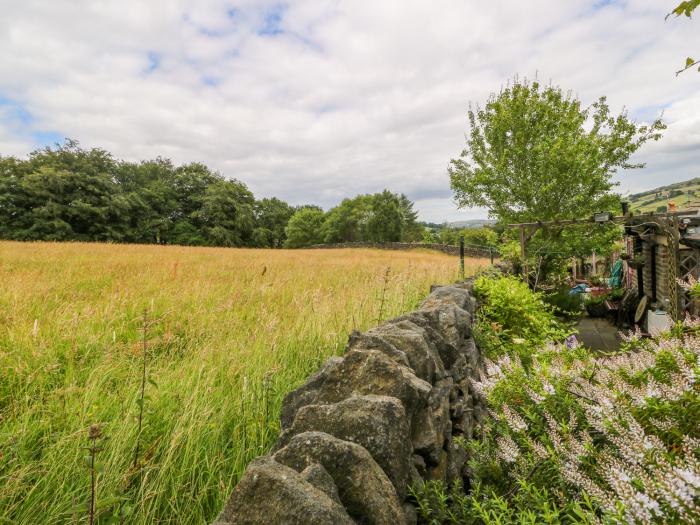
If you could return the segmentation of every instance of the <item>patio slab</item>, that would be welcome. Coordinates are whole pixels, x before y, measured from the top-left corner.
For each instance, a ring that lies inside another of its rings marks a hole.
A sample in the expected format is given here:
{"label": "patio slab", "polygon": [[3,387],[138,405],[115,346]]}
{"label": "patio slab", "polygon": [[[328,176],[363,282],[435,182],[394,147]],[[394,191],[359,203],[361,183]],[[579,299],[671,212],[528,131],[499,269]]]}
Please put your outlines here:
{"label": "patio slab", "polygon": [[618,336],[618,329],[605,318],[599,318],[583,317],[576,326],[580,333],[576,336],[580,342],[591,349],[604,352],[614,352],[619,351],[621,342]]}

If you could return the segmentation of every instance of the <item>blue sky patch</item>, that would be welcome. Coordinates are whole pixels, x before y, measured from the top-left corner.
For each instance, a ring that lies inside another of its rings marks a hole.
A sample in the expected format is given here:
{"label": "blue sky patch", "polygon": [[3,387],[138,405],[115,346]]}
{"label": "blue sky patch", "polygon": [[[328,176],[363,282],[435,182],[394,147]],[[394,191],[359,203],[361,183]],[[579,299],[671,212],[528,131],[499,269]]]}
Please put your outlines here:
{"label": "blue sky patch", "polygon": [[63,142],[64,136],[60,133],[56,131],[37,128],[35,124],[36,120],[29,110],[21,103],[15,100],[0,94],[0,124],[7,126],[13,133],[16,137],[28,139],[37,147],[41,147]]}
{"label": "blue sky patch", "polygon": [[63,135],[57,132],[53,131],[35,131],[31,133],[31,137],[33,141],[38,147],[51,146],[58,144],[62,144],[64,140]]}
{"label": "blue sky patch", "polygon": [[262,26],[258,31],[258,35],[263,36],[275,36],[285,32],[282,28],[282,22],[287,6],[283,4],[277,4],[264,13],[264,22]]}
{"label": "blue sky patch", "polygon": [[9,120],[11,124],[25,126],[31,124],[33,118],[29,111],[27,111],[25,107],[16,101],[0,95],[0,109],[2,112],[3,120]]}
{"label": "blue sky patch", "polygon": [[160,67],[161,59],[161,55],[153,51],[148,51],[147,56],[148,64],[145,70],[146,75],[147,74],[151,73],[156,70]]}

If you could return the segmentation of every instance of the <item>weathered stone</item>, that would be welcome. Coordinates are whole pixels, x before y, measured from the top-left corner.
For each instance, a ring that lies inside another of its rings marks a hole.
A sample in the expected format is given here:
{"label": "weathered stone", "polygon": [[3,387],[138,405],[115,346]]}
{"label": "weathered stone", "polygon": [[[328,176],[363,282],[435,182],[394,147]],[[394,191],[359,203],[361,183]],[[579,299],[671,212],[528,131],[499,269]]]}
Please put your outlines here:
{"label": "weathered stone", "polygon": [[233,492],[217,521],[234,525],[253,525],[274,524],[297,525],[354,525],[353,521],[342,506],[312,484],[294,470],[278,463],[268,457],[260,457],[251,463]]}
{"label": "weathered stone", "polygon": [[448,455],[445,450],[441,450],[439,455],[439,459],[438,464],[429,469],[428,474],[428,479],[436,481],[446,482],[448,464]]}
{"label": "weathered stone", "polygon": [[418,516],[416,508],[412,504],[407,502],[408,503],[404,503],[403,508],[405,520],[406,525],[417,525],[418,521]]}
{"label": "weathered stone", "polygon": [[484,364],[470,332],[477,302],[472,295],[472,280],[459,284],[433,287],[420,309],[387,322],[365,333],[353,332],[350,336],[343,358],[332,358],[302,386],[285,397],[281,413],[282,432],[274,448],[274,456],[261,458],[250,464],[216,523],[220,525],[257,524],[281,525],[320,524],[417,524],[417,510],[404,499],[409,485],[420,489],[427,479],[453,483],[461,480],[469,488],[470,476],[466,451],[453,437],[470,439],[481,432],[481,421],[485,416],[485,400],[475,391],[469,380],[478,378]]}
{"label": "weathered stone", "polygon": [[347,353],[354,349],[367,350],[377,350],[385,354],[398,363],[409,368],[411,366],[406,353],[398,349],[392,344],[384,338],[368,333],[361,333],[357,331],[353,331],[350,336],[345,351]]}
{"label": "weathered stone", "polygon": [[468,457],[466,450],[461,446],[455,442],[452,442],[449,446],[447,452],[447,460],[446,483],[451,484],[457,481],[462,481],[464,470]]}
{"label": "weathered stone", "polygon": [[440,452],[443,448],[446,440],[450,437],[451,431],[449,393],[453,386],[453,379],[448,377],[438,381],[431,391],[428,408],[417,415],[412,434],[412,441],[414,452],[424,457],[428,465],[435,465],[439,462]]}
{"label": "weathered stone", "polygon": [[425,477],[426,469],[426,464],[424,458],[418,454],[414,454],[412,457],[413,464],[416,469],[421,477]]}
{"label": "weathered stone", "polygon": [[445,369],[437,349],[430,342],[424,329],[412,322],[404,320],[394,323],[387,323],[373,329],[368,333],[382,337],[404,352],[407,356],[411,366],[417,376],[431,383],[445,376]]}
{"label": "weathered stone", "polygon": [[343,362],[342,358],[333,356],[324,363],[319,371],[309,377],[307,381],[300,387],[288,393],[283,400],[280,417],[281,427],[286,428],[291,424],[299,407],[315,402],[317,395],[317,391],[324,382],[328,374]]}
{"label": "weathered stone", "polygon": [[293,437],[285,447],[274,454],[275,460],[297,470],[303,469],[307,465],[321,464],[338,490],[338,495],[350,516],[362,523],[380,525],[388,525],[399,524],[403,518],[400,503],[395,489],[388,477],[375,461],[367,450],[357,444],[339,439],[323,432],[304,432]]}
{"label": "weathered stone", "polygon": [[431,287],[431,294],[421,303],[420,307],[424,308],[446,303],[450,303],[454,304],[463,310],[467,310],[470,305],[470,301],[471,295],[469,291],[455,286],[439,286],[435,287]]}
{"label": "weathered stone", "polygon": [[433,326],[433,322],[429,314],[419,310],[408,314],[403,315],[388,322],[394,324],[404,321],[410,322],[419,326],[425,331],[429,343],[435,347],[442,361],[445,368],[449,369],[460,354],[460,351],[454,346]]}
{"label": "weathered stone", "polygon": [[294,420],[289,416],[303,406],[314,404],[331,404],[347,398],[355,394],[373,394],[394,397],[400,400],[411,422],[415,413],[426,406],[431,390],[431,384],[417,377],[410,368],[402,366],[380,351],[376,350],[356,350],[349,351],[341,361],[327,368],[319,375],[315,376],[312,387],[305,385],[285,397],[283,404],[282,428],[288,428]]}
{"label": "weathered stone", "polygon": [[366,395],[353,397],[331,405],[309,405],[299,409],[292,425],[280,435],[277,445],[278,449],[286,446],[295,435],[309,431],[318,431],[327,433],[340,439],[356,443],[364,447],[392,481],[400,500],[404,498],[409,480],[409,466],[411,455],[411,446],[409,429],[404,408],[398,399],[384,396]]}
{"label": "weathered stone", "polygon": [[[323,466],[317,463],[309,464],[309,465],[301,471],[302,477],[317,488],[325,493],[330,498],[338,503],[342,503],[339,496],[338,489],[333,479]],[[285,464],[282,460],[277,462]]]}

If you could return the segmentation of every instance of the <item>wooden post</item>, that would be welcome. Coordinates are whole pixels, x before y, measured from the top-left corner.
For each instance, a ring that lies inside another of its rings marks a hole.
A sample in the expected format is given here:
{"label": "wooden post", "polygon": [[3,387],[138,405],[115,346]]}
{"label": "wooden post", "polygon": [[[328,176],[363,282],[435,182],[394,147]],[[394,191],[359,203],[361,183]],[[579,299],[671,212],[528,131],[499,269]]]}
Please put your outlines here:
{"label": "wooden post", "polygon": [[523,278],[526,283],[528,283],[528,267],[526,257],[526,241],[525,226],[521,224],[520,229],[520,253],[522,261],[523,271]]}
{"label": "wooden post", "polygon": [[462,279],[464,279],[465,275],[465,267],[464,263],[465,251],[465,247],[464,236],[460,236],[460,274]]}
{"label": "wooden post", "polygon": [[592,261],[592,269],[591,274],[592,276],[597,275],[597,256],[596,252],[593,252],[591,257]]}

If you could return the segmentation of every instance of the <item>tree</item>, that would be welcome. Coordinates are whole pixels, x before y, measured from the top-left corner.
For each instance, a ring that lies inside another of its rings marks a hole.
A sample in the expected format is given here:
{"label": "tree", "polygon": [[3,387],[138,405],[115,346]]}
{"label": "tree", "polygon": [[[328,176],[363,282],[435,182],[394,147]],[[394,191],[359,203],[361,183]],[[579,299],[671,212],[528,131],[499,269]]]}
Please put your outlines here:
{"label": "tree", "polygon": [[337,206],[329,210],[323,225],[323,242],[329,243],[348,242],[357,242],[367,240],[367,225],[372,214],[373,200],[371,195],[359,195],[351,199],[345,199]]}
{"label": "tree", "polygon": [[405,242],[413,242],[420,241],[423,237],[424,227],[418,223],[418,214],[413,208],[414,203],[408,199],[406,195],[402,194],[398,196],[399,202],[399,208],[402,219],[402,235],[401,240]]}
{"label": "tree", "polygon": [[255,229],[253,236],[253,245],[259,247],[264,247],[281,248],[286,238],[285,229],[289,220],[296,210],[281,199],[274,198],[265,198],[255,202],[254,207]]}
{"label": "tree", "polygon": [[[672,11],[672,12],[666,15],[667,20],[671,15],[675,15],[676,18],[684,14],[688,18],[692,18],[692,14],[699,5],[700,7],[700,0],[687,0],[679,3]],[[700,60],[697,60],[691,57],[687,57],[684,67],[676,72],[676,76],[685,71],[698,65],[698,72],[700,72]]]}
{"label": "tree", "polygon": [[290,219],[285,231],[287,238],[285,242],[285,247],[290,248],[298,248],[321,243],[323,240],[321,230],[325,214],[320,208],[314,207],[304,207],[295,213]]}
{"label": "tree", "polygon": [[618,198],[610,192],[614,186],[612,176],[618,168],[632,169],[643,167],[641,163],[629,163],[630,156],[649,140],[658,140],[665,126],[659,119],[649,125],[639,125],[629,120],[626,114],[612,115],[604,97],[585,109],[578,99],[554,86],[542,87],[539,82],[516,81],[513,85],[491,96],[484,108],[469,109],[468,116],[470,127],[466,148],[459,158],[450,161],[449,174],[452,187],[459,207],[478,206],[487,207],[492,217],[506,223],[582,218],[599,211],[615,209]]}
{"label": "tree", "polygon": [[382,193],[375,194],[372,199],[372,213],[367,225],[367,230],[368,240],[375,242],[393,242],[400,241],[403,228],[403,217],[399,197],[385,189]]}
{"label": "tree", "polygon": [[207,186],[201,204],[201,209],[194,213],[192,217],[201,221],[205,234],[206,244],[220,246],[241,246],[247,244],[250,240],[254,225],[253,209],[254,201],[253,195],[242,182],[235,180],[226,180],[222,178]]}
{"label": "tree", "polygon": [[[659,119],[648,125],[640,125],[630,120],[625,113],[613,116],[603,96],[587,108],[578,99],[554,86],[542,87],[539,82],[516,81],[513,85],[490,97],[483,108],[469,109],[468,116],[470,127],[466,148],[460,157],[451,161],[449,169],[450,180],[459,206],[484,206],[501,224],[552,221],[590,217],[597,211],[618,211],[620,197],[612,192],[615,185],[611,178],[617,170],[642,168],[644,164],[630,162],[630,157],[646,142],[659,139],[665,126]],[[536,255],[545,276],[555,259],[567,258],[591,244],[586,230],[549,224],[528,235],[528,255]],[[601,241],[615,239],[616,232],[600,231],[595,244],[598,251],[602,250]],[[510,229],[506,238],[518,233]]]}

